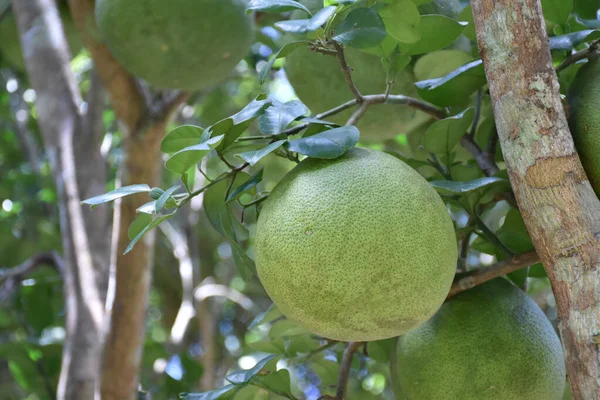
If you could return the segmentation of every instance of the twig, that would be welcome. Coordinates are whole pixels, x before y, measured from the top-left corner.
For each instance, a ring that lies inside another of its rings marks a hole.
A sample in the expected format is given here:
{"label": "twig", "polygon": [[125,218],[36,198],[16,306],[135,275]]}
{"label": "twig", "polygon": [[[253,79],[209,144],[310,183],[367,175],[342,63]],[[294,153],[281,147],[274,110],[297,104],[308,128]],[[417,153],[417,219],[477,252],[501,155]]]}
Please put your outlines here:
{"label": "twig", "polygon": [[316,45],[310,45],[308,49],[324,55],[337,56],[338,53],[334,50],[332,50]]}
{"label": "twig", "polygon": [[348,120],[346,124],[346,126],[351,126],[356,124],[364,115],[367,111],[370,105],[369,103],[362,103]]}
{"label": "twig", "polygon": [[475,100],[475,104],[474,117],[469,134],[470,138],[474,138],[476,133],[480,118],[482,105],[483,96],[483,92],[480,88],[477,93],[477,96]]}
{"label": "twig", "polygon": [[500,262],[488,267],[479,269],[474,272],[470,275],[459,279],[454,282],[447,297],[450,298],[460,293],[482,284],[495,278],[503,276],[518,270],[532,265],[539,262],[539,257],[535,251],[524,253]]}
{"label": "twig", "polygon": [[338,383],[336,393],[336,400],[343,400],[346,392],[353,356],[356,351],[363,345],[363,342],[350,342],[346,348],[343,354],[342,361],[340,367],[340,374],[338,379]]}
{"label": "twig", "polygon": [[469,134],[466,134],[461,137],[460,144],[472,155],[480,168],[482,169],[486,176],[492,176],[496,174],[499,170],[499,169],[494,160],[495,154],[491,154],[482,150]]}
{"label": "twig", "polygon": [[575,53],[571,55],[555,68],[556,72],[558,73],[569,66],[583,59],[587,58],[598,51],[600,47],[600,39],[596,39],[598,40],[593,41],[588,48],[582,50]]}
{"label": "twig", "polygon": [[19,279],[26,275],[37,268],[42,265],[51,265],[56,267],[61,273],[63,268],[63,261],[61,256],[55,252],[47,252],[38,254],[30,258],[20,265],[10,268],[4,268],[0,270],[0,279],[8,279],[15,278]]}
{"label": "twig", "polygon": [[333,41],[333,45],[337,53],[337,57],[342,69],[346,81],[356,100],[360,105],[364,100],[362,95],[356,86],[353,80],[351,75],[352,71],[351,67],[347,63],[344,51],[343,46],[337,42]]}
{"label": "twig", "polygon": [[502,251],[505,255],[511,257],[514,255],[495,234],[495,233],[490,230],[485,223],[478,214],[474,214],[473,218],[476,225],[481,231],[485,238],[489,241],[496,247]]}

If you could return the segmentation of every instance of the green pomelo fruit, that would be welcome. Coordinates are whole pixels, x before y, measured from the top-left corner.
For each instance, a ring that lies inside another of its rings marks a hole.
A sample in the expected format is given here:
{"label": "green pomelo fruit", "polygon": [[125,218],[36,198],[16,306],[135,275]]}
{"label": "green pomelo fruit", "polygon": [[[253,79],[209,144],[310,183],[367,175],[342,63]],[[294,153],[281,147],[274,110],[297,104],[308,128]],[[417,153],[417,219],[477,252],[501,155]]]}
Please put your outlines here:
{"label": "green pomelo fruit", "polygon": [[237,63],[246,55],[253,41],[253,19],[245,14],[246,0],[97,0],[96,5],[96,18],[99,29],[113,55],[127,70],[158,88],[176,88],[194,90],[210,87],[227,78]]}
{"label": "green pomelo fruit", "polygon": [[417,172],[395,157],[375,150],[356,148],[336,159],[328,160],[307,158],[295,167],[272,191],[259,216],[255,239],[255,254],[258,276],[271,299],[286,316],[314,333],[330,339],[345,341],[371,341],[397,336],[423,323],[435,313],[444,301],[456,270],[457,248],[453,225],[442,199]]}
{"label": "green pomelo fruit", "polygon": [[583,165],[591,184],[595,191],[597,196],[600,196],[600,79],[600,58],[597,57],[589,61],[579,69],[570,87],[567,95],[569,123],[575,144]]}
{"label": "green pomelo fruit", "polygon": [[[342,104],[354,98],[346,82],[337,58],[317,53],[306,48],[299,48],[286,57],[285,68],[287,76],[299,99],[307,105],[313,113],[320,113]],[[408,106],[387,104],[372,106],[357,124],[361,134],[361,141],[369,142],[386,140],[410,131],[428,120],[429,116]],[[352,77],[362,95],[386,93],[386,74],[379,57],[347,47],[345,52],[348,64],[353,70]],[[406,68],[397,73],[391,94],[401,94],[413,97],[417,97],[414,75]],[[355,109],[350,109],[327,119],[344,125]]]}
{"label": "green pomelo fruit", "polygon": [[566,373],[563,352],[559,338],[543,312],[525,293],[503,278],[498,278],[454,297],[443,305],[436,315],[424,324],[399,338],[392,361],[392,376],[397,399],[408,400],[561,400],[564,390]]}
{"label": "green pomelo fruit", "polygon": [[[5,60],[13,67],[21,71],[25,71],[25,63],[22,52],[20,38],[14,15],[9,12],[0,22],[0,57]],[[80,39],[79,34],[74,24],[66,5],[60,7],[60,15],[64,30],[72,56],[75,56],[82,49],[82,43]]]}

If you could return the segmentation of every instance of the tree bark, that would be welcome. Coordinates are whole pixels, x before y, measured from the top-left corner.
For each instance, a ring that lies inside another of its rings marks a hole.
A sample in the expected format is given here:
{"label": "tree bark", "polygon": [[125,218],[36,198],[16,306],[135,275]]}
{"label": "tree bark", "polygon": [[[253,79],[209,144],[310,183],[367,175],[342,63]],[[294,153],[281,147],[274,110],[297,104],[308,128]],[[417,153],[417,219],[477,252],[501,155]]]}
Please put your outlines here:
{"label": "tree bark", "polygon": [[575,150],[559,95],[558,80],[552,63],[540,0],[471,0],[480,51],[485,66],[500,140],[512,186],[528,230],[552,284],[559,315],[559,328],[566,355],[567,370],[574,398],[580,400],[600,399],[600,354],[596,339],[600,333],[600,239],[600,204],[591,187]]}
{"label": "tree bark", "polygon": [[[128,227],[137,216],[136,209],[149,200],[146,195],[133,195],[116,202],[113,223],[112,252],[108,293],[106,307],[108,329],[105,336],[104,351],[100,375],[100,393],[102,400],[132,400],[136,398],[145,328],[145,318],[150,285],[155,233],[150,231],[127,256],[123,254],[129,242]],[[171,95],[162,93],[157,103],[148,104],[142,93],[140,85],[116,60],[102,41],[94,17],[94,0],[69,0],[72,15],[86,47],[90,52],[96,69],[106,88],[114,111],[120,121],[123,138],[123,158],[119,173],[119,184],[123,186],[141,183],[159,186],[162,169],[160,143],[165,134],[166,126],[172,115],[187,98],[187,94]]]}
{"label": "tree bark", "polygon": [[65,264],[64,281],[66,320],[66,337],[63,353],[62,367],[58,389],[58,399],[93,399],[100,354],[100,328],[103,316],[103,303],[95,281],[95,266],[86,232],[86,223],[80,204],[80,190],[78,186],[78,176],[83,172],[76,168],[74,150],[83,129],[83,121],[80,111],[81,100],[74,77],[69,68],[70,55],[54,0],[21,0],[12,2],[21,36],[22,47],[31,84],[36,91],[38,119],[46,153],[50,162],[58,195],[58,203]]}

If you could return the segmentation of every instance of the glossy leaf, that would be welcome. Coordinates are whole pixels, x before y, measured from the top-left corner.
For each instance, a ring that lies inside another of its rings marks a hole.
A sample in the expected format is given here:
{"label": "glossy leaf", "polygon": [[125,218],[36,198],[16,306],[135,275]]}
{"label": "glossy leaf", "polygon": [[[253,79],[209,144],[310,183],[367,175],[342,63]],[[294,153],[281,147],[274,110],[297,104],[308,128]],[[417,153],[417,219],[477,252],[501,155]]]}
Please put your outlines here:
{"label": "glossy leaf", "polygon": [[164,166],[169,170],[178,174],[184,174],[187,170],[195,165],[202,160],[202,158],[208,154],[211,150],[218,146],[225,136],[221,135],[213,137],[202,143],[187,147],[175,153],[168,158]]}
{"label": "glossy leaf", "polygon": [[162,195],[156,200],[156,204],[155,207],[157,211],[160,211],[171,197],[172,194],[180,188],[180,185],[176,185],[164,191]]}
{"label": "glossy leaf", "polygon": [[287,141],[285,140],[281,140],[274,142],[263,148],[255,151],[250,151],[237,154],[235,155],[241,158],[246,162],[253,166],[266,156],[279,148]]}
{"label": "glossy leaf", "polygon": [[261,182],[263,175],[263,168],[262,168],[249,178],[249,179],[233,189],[227,198],[226,203],[236,199],[243,193],[257,186],[257,184]]}
{"label": "glossy leaf", "polygon": [[180,399],[185,400],[222,400],[229,399],[237,392],[239,388],[234,385],[227,385],[215,390],[203,393],[186,393],[180,394]]}
{"label": "glossy leaf", "polygon": [[128,236],[131,241],[134,238],[148,225],[152,222],[152,215],[149,213],[142,213],[138,215],[130,225],[128,229]]}
{"label": "glossy leaf", "polygon": [[148,232],[152,229],[173,216],[174,213],[163,215],[158,217],[151,222],[138,233],[131,241],[127,247],[124,253],[125,254],[129,253],[133,248],[138,241]]}
{"label": "glossy leaf", "polygon": [[309,112],[308,108],[301,102],[297,100],[294,100],[286,103],[277,103],[266,109],[263,115],[262,114],[258,121],[260,131],[266,134],[277,134],[281,132],[292,122],[299,117],[305,115]]}
{"label": "glossy leaf", "polygon": [[472,124],[474,113],[474,109],[470,108],[457,115],[453,116],[437,121],[428,128],[423,139],[423,144],[426,149],[431,152],[444,155],[450,153],[459,142],[461,138]]}
{"label": "glossy leaf", "polygon": [[296,1],[292,0],[250,0],[246,8],[246,13],[249,14],[253,11],[259,11],[267,13],[276,13],[295,10],[296,9],[302,10],[311,15],[312,15],[308,9],[300,3]]}
{"label": "glossy leaf", "polygon": [[455,21],[454,19],[440,15],[423,15],[418,29],[420,35],[420,39],[414,43],[399,43],[400,48],[402,53],[408,55],[413,55],[426,53],[442,49],[448,46],[461,35],[468,23]]}
{"label": "glossy leaf", "polygon": [[343,126],[345,127],[336,128],[329,130],[307,137],[287,142],[285,145],[288,150],[296,152],[315,158],[322,158],[331,159],[336,158],[342,155],[348,150],[354,147],[358,142],[360,134],[357,128],[353,126]]}
{"label": "glossy leaf", "polygon": [[228,375],[226,378],[227,381],[235,385],[246,385],[251,381],[253,377],[260,373],[263,368],[270,362],[278,357],[277,355],[269,355],[261,360],[252,368],[245,370],[234,372]]}
{"label": "glossy leaf", "polygon": [[477,191],[486,190],[494,186],[499,185],[509,188],[510,186],[509,182],[504,179],[496,177],[486,177],[467,182],[458,182],[445,180],[443,181],[433,181],[429,183],[442,195],[451,196],[468,194]]}
{"label": "glossy leaf", "polygon": [[240,111],[232,116],[231,115],[231,119],[234,125],[240,124],[240,123],[255,119],[264,113],[264,110],[272,104],[272,100],[268,99],[266,95],[262,94],[257,97]]}
{"label": "glossy leaf", "polygon": [[417,5],[410,0],[401,0],[385,5],[379,13],[383,20],[389,34],[399,42],[406,43],[417,43],[421,38],[421,33],[419,29],[421,18]]}
{"label": "glossy leaf", "polygon": [[336,7],[330,6],[322,9],[309,19],[296,19],[277,22],[275,24],[276,27],[285,32],[297,34],[303,34],[315,31],[326,23],[329,19],[336,11]]}
{"label": "glossy leaf", "polygon": [[97,196],[81,201],[82,204],[90,205],[92,209],[95,206],[105,203],[113,201],[120,198],[138,193],[150,192],[151,188],[146,184],[137,184],[135,185],[131,185],[119,188],[98,196]]}
{"label": "glossy leaf", "polygon": [[600,38],[600,31],[596,30],[585,30],[558,36],[552,37],[549,38],[549,44],[551,50],[562,50],[569,51],[573,49],[578,45],[582,43],[588,42]]}
{"label": "glossy leaf", "polygon": [[168,133],[163,139],[161,143],[161,151],[165,153],[174,153],[187,147],[195,145],[199,143],[203,135],[204,129],[200,127],[192,125],[183,125],[175,128]]}
{"label": "glossy leaf", "polygon": [[387,34],[383,20],[376,11],[371,8],[359,8],[349,13],[345,20],[336,28],[335,33],[332,39],[350,47],[359,48],[368,48],[376,46],[383,41]]}

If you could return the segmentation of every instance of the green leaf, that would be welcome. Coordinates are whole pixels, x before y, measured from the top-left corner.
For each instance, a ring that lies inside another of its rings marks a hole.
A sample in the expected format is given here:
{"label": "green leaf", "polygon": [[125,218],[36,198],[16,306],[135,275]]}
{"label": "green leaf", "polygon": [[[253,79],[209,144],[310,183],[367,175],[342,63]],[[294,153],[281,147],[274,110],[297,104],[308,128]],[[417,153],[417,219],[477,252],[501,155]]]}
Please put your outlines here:
{"label": "green leaf", "polygon": [[573,4],[572,0],[541,0],[544,17],[548,20],[557,24],[562,24],[566,22],[570,14]]}
{"label": "green leaf", "polygon": [[220,134],[219,136],[213,137],[202,143],[190,146],[178,151],[170,156],[165,163],[166,168],[171,171],[181,175],[185,173],[188,169],[192,167],[202,160],[202,158],[208,154],[213,149],[219,145],[225,136]]}
{"label": "green leaf", "polygon": [[460,50],[448,49],[429,53],[420,57],[415,64],[414,69],[415,78],[419,81],[439,78],[448,74],[466,64],[474,60],[470,54]]}
{"label": "green leaf", "polygon": [[[239,224],[235,218],[229,205],[225,204],[225,195],[232,179],[226,179],[206,190],[204,197],[204,210],[212,226],[230,243],[234,260],[242,278],[247,281],[255,274],[256,268],[252,259],[248,256],[246,252],[238,243],[239,232],[235,229]],[[240,185],[248,179],[248,175],[244,173],[238,173],[234,184]]]}
{"label": "green leaf", "polygon": [[272,340],[276,340],[276,339],[310,334],[310,332],[296,323],[288,319],[283,319],[276,322],[271,328],[269,332],[269,338]]}
{"label": "green leaf", "polygon": [[258,125],[261,132],[273,135],[278,134],[284,130],[289,124],[299,117],[307,114],[310,110],[300,101],[294,100],[286,103],[275,103],[265,110],[264,114],[258,119]]}
{"label": "green leaf", "polygon": [[479,59],[464,65],[451,72],[443,77],[421,81],[415,83],[420,97],[429,102],[442,107],[447,107],[459,103],[480,88],[486,83],[486,79],[482,61]]}
{"label": "green leaf", "polygon": [[150,192],[151,188],[146,184],[137,184],[135,185],[131,185],[119,188],[98,196],[97,196],[81,201],[81,205],[82,204],[90,205],[92,209],[95,206],[105,203],[110,202],[123,197],[138,193]]}
{"label": "green leaf", "polygon": [[459,142],[461,138],[471,125],[474,117],[474,112],[473,108],[469,108],[459,114],[437,121],[428,128],[425,134],[423,141],[424,147],[431,152],[444,155],[450,153]]}
{"label": "green leaf", "polygon": [[284,369],[281,369],[277,371],[264,376],[257,375],[253,377],[252,382],[255,385],[268,390],[280,396],[291,399],[295,399],[291,391],[290,386],[290,375],[288,370]]}
{"label": "green leaf", "polygon": [[333,6],[329,6],[322,9],[309,19],[298,19],[276,22],[274,26],[285,32],[297,34],[303,34],[316,31],[319,28],[324,25],[335,12],[337,8]]}
{"label": "green leaf", "polygon": [[285,143],[285,147],[289,150],[315,158],[322,158],[331,159],[336,158],[342,155],[348,150],[352,148],[357,144],[360,135],[357,128],[353,126],[343,126],[345,127],[336,128],[313,135]]}
{"label": "green leaf", "polygon": [[472,181],[464,182],[458,182],[445,180],[443,181],[431,181],[430,184],[442,195],[450,196],[463,195],[489,189],[494,186],[498,186],[502,188],[510,188],[509,182],[501,178],[495,177],[487,177],[481,178]]}
{"label": "green leaf", "polygon": [[304,11],[308,14],[312,15],[310,11],[304,6],[298,2],[293,0],[250,0],[246,8],[246,14],[250,15],[249,14],[253,11],[259,11],[267,13],[277,13],[281,12],[290,11],[297,9]]}
{"label": "green leaf", "polygon": [[297,41],[295,42],[287,43],[263,66],[258,75],[258,80],[261,85],[265,82],[274,64],[277,59],[282,58],[288,55],[298,48],[303,46],[307,46],[311,43],[308,41]]}
{"label": "green leaf", "polygon": [[437,50],[442,49],[448,46],[458,38],[466,27],[467,23],[463,22],[458,22],[451,18],[440,15],[423,15],[418,29],[421,39],[414,43],[399,43],[402,54],[413,55],[431,52]]}
{"label": "green leaf", "polygon": [[226,378],[227,381],[235,385],[245,385],[249,383],[252,379],[254,377],[263,370],[268,363],[275,359],[279,357],[278,355],[269,355],[261,360],[252,368],[247,370],[243,370],[231,373]]}
{"label": "green leaf", "polygon": [[323,387],[331,386],[336,384],[338,379],[340,368],[339,363],[327,359],[323,359],[316,362],[311,363],[311,367],[321,380]]}
{"label": "green leaf", "polygon": [[204,129],[200,127],[192,125],[182,125],[171,130],[164,138],[161,143],[161,151],[165,153],[174,153],[182,149],[200,143]]}
{"label": "green leaf", "polygon": [[157,226],[161,223],[170,218],[175,214],[173,213],[169,214],[163,215],[155,219],[149,224],[140,231],[132,240],[126,249],[124,255],[130,252],[138,241],[148,232],[152,229]]}
{"label": "green leaf", "polygon": [[173,193],[180,188],[180,185],[176,185],[172,187],[163,192],[163,193],[156,201],[155,207],[156,211],[158,211],[162,210],[165,205],[170,198]]}
{"label": "green leaf", "polygon": [[471,5],[469,4],[460,12],[457,18],[458,21],[467,22],[468,24],[463,31],[463,35],[464,35],[469,39],[473,41],[477,41],[473,15]]}
{"label": "green leaf", "polygon": [[549,45],[551,50],[562,50],[569,51],[575,48],[579,44],[595,40],[600,38],[600,31],[596,30],[585,30],[558,36],[552,37],[549,38]]}
{"label": "green leaf", "polygon": [[128,229],[128,236],[131,241],[134,238],[148,225],[152,222],[152,214],[143,213],[138,215],[130,225]]}
{"label": "green leaf", "polygon": [[155,200],[144,204],[136,209],[136,212],[139,213],[150,214],[154,214],[156,211],[156,202]]}
{"label": "green leaf", "polygon": [[203,393],[183,393],[179,395],[180,399],[185,400],[221,400],[230,399],[233,394],[238,391],[239,388],[234,385],[227,385],[222,388],[207,392]]}
{"label": "green leaf", "polygon": [[388,33],[399,42],[406,43],[417,43],[421,38],[421,33],[419,29],[421,18],[417,5],[410,0],[400,0],[393,3],[385,5],[379,13],[383,20]]}
{"label": "green leaf", "polygon": [[252,321],[248,327],[248,330],[252,329],[255,327],[263,325],[271,322],[275,320],[283,317],[283,313],[272,303],[268,310],[263,313],[259,315]]}
{"label": "green leaf", "polygon": [[336,28],[335,35],[332,39],[350,47],[359,48],[368,48],[376,46],[383,41],[387,34],[385,28],[384,22],[376,11],[370,8],[359,8],[349,13],[345,20]]}
{"label": "green leaf", "polygon": [[280,140],[275,142],[274,142],[263,148],[255,151],[250,151],[237,154],[235,155],[241,158],[246,162],[250,163],[250,166],[254,166],[258,162],[267,155],[276,150],[284,144],[287,140]]}
{"label": "green leaf", "polygon": [[263,168],[258,171],[247,180],[232,190],[226,200],[226,203],[230,202],[236,199],[243,193],[257,186],[258,183],[262,180],[263,174]]}
{"label": "green leaf", "polygon": [[239,112],[230,117],[234,125],[240,124],[240,123],[252,120],[258,117],[264,113],[264,110],[272,104],[272,100],[268,99],[265,94],[260,94],[262,95],[257,96],[254,100],[247,105]]}

